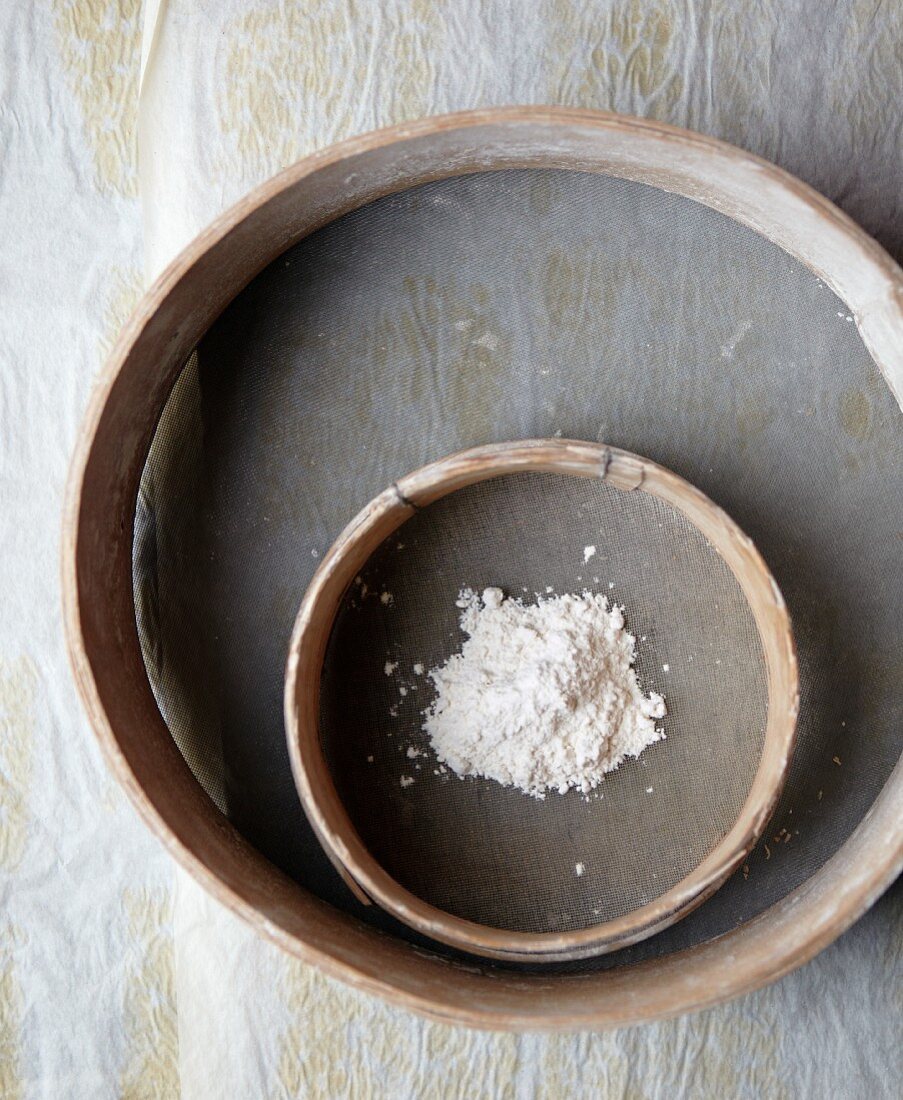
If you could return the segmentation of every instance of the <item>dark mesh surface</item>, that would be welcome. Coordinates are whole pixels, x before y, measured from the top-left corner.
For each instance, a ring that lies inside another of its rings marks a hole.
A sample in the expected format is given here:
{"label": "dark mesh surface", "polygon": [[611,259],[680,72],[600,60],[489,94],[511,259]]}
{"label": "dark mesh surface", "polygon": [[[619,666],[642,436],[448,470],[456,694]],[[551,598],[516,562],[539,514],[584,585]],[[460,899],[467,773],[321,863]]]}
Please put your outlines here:
{"label": "dark mesh surface", "polygon": [[[523,931],[551,931],[583,927],[623,915],[673,886],[694,869],[735,822],[759,763],[767,708],[767,686],[759,636],[745,597],[724,562],[680,512],[644,493],[625,493],[600,482],[552,475],[523,474],[492,480],[448,496],[409,520],[374,556],[359,585],[352,588],[337,619],[324,668],[320,734],[341,798],[368,849],[399,882],[442,909],[483,923]],[[455,601],[464,584],[479,590],[491,584],[531,601],[537,592],[600,591],[625,604],[638,644],[637,670],[643,688],[667,695],[666,739],[609,775],[587,800],[576,790],[538,800],[486,779],[436,775],[437,761],[421,728],[423,711],[436,695],[430,680],[413,672],[416,661],[429,670],[457,650],[462,640]],[[585,566],[582,549],[592,543],[598,551]],[[386,661],[398,664],[392,675],[385,674]],[[411,760],[410,747],[426,755]],[[401,776],[415,780],[403,789]]]}
{"label": "dark mesh surface", "polygon": [[305,822],[290,775],[281,714],[284,661],[294,615],[317,559],[354,512],[393,479],[443,454],[486,441],[555,435],[605,441],[660,460],[713,497],[755,539],[788,599],[800,652],[803,697],[798,750],[772,831],[787,828],[790,842],[758,848],[746,879],[738,874],[695,914],[644,944],[578,967],[611,966],[716,936],[767,908],[819,868],[859,823],[899,757],[901,742],[903,439],[898,408],[838,299],[801,265],[748,229],[687,200],[622,180],[564,172],[528,170],[442,181],[382,200],[321,230],[275,262],[237,298],[202,342],[162,420],[148,465],[136,525],[136,602],[149,672],[163,712],[189,764],[237,827],[271,860],[328,901],[408,937],[382,914],[357,907],[327,862]]}

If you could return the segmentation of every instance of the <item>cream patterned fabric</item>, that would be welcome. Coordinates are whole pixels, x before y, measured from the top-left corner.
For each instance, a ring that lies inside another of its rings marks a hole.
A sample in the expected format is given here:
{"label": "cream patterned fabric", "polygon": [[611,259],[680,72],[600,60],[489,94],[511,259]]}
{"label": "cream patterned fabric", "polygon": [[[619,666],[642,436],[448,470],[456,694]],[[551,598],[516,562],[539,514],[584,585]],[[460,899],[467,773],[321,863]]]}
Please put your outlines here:
{"label": "cream patterned fabric", "polygon": [[0,1044],[1,1097],[522,1097],[891,1097],[900,1081],[901,893],[893,890],[852,931],[802,970],[765,990],[695,1017],[610,1034],[567,1036],[485,1034],[434,1024],[347,989],[259,941],[176,868],[143,826],[106,771],[77,700],[63,648],[58,579],[59,518],[69,457],[90,389],[115,333],[149,279],[217,213],[261,180],[313,149],[376,126],[466,107],[512,103],[560,103],[635,113],[703,130],[773,159],[834,198],[900,259],[903,252],[900,175],[903,164],[903,7],[874,0],[755,0],[627,0],[436,0],[149,0],[143,12],[138,0],[46,0],[2,6],[0,250]]}

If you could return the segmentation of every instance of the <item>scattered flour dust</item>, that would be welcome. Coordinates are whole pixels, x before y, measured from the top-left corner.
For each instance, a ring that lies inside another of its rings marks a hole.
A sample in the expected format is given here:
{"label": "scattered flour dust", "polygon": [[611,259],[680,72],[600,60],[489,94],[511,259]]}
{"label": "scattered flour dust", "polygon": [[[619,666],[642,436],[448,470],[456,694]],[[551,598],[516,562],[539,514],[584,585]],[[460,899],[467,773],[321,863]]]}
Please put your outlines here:
{"label": "scattered flour dust", "polygon": [[540,598],[532,605],[505,596],[500,588],[487,588],[481,596],[466,588],[459,594],[460,626],[468,636],[459,652],[429,673],[438,695],[425,714],[424,728],[439,759],[459,775],[481,775],[543,799],[549,789],[563,793],[574,788],[586,794],[627,757],[635,757],[665,734],[655,722],[666,714],[664,698],[654,692],[644,696],[634,671],[635,639],[626,629],[623,610],[601,595],[587,592]]}

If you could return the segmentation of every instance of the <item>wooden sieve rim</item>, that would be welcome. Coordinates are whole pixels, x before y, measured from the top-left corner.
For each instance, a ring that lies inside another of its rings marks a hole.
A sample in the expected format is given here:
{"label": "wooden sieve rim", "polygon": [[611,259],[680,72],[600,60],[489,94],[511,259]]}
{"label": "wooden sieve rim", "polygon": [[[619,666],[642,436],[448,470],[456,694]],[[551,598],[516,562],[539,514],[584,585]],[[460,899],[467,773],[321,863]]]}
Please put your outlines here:
{"label": "wooden sieve rim", "polygon": [[812,959],[866,911],[903,869],[903,758],[855,828],[820,869],[759,914],[715,939],[659,957],[588,974],[548,976],[510,973],[447,960],[365,926],[276,869],[222,814],[187,766],[157,708],[142,659],[132,591],[132,531],[141,472],[162,409],[187,357],[222,310],[263,267],[315,229],[381,196],[452,175],[506,168],[551,167],[607,174],[659,188],[698,202],[750,228],[806,265],[844,302],[867,349],[899,404],[903,404],[903,271],[871,237],[830,201],[776,165],[713,138],[653,120],[564,107],[513,106],[472,110],[405,123],[348,139],[305,157],[244,196],[187,245],[147,291],[119,336],[90,401],[73,455],[61,533],[62,591],[65,632],[74,679],[88,719],[113,774],[148,827],[200,886],[269,942],[341,980],[435,1019],[488,1028],[562,1030],[621,1027],[711,1006],[776,980]]}
{"label": "wooden sieve rim", "polygon": [[[797,660],[790,620],[781,592],[755,546],[726,513],[686,480],[646,458],[606,445],[556,438],[485,445],[454,454],[405,476],[369,503],[347,526],[324,556],[302,600],[290,643],[284,697],[286,730],[292,769],[302,805],[327,854],[355,895],[365,903],[372,899],[403,922],[431,938],[475,954],[518,961],[564,961],[605,953],[639,941],[676,922],[710,896],[744,861],[763,832],[782,790],[794,744],[799,703]],[[619,917],[573,931],[529,933],[492,927],[453,915],[421,899],[398,883],[369,852],[353,825],[337,791],[321,745],[319,723],[321,673],[328,642],[340,603],[374,551],[415,512],[452,492],[491,478],[521,472],[544,472],[603,480],[623,492],[647,492],[680,511],[720,554],[741,587],[755,619],[766,662],[768,693],[766,730],[759,765],[743,806],[732,827],[690,874],[654,900]]]}

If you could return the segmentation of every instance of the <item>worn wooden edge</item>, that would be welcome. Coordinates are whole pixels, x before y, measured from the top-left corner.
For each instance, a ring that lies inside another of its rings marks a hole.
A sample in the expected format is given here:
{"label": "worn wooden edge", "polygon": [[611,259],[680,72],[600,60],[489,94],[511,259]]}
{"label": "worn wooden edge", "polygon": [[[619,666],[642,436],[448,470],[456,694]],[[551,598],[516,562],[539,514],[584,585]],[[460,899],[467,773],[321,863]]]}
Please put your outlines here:
{"label": "worn wooden edge", "polygon": [[[307,816],[335,865],[345,870],[345,877],[399,919],[427,936],[463,950],[491,958],[532,962],[575,960],[609,952],[637,942],[673,924],[710,896],[743,862],[760,837],[782,791],[794,744],[799,703],[796,653],[789,615],[778,587],[754,545],[726,513],[687,481],[648,459],[606,444],[556,439],[538,439],[480,446],[453,454],[405,476],[366,505],[324,554],[301,603],[288,652],[284,702],[288,749],[296,784]],[[720,554],[745,594],[756,623],[766,662],[768,686],[767,720],[761,758],[737,820],[692,872],[652,901],[620,917],[568,932],[527,933],[486,926],[445,912],[402,887],[371,854],[354,827],[338,793],[322,747],[319,730],[320,686],[323,662],[336,615],[344,597],[374,551],[417,511],[453,492],[488,479],[525,472],[558,474],[604,481],[625,492],[648,492],[682,513]]]}
{"label": "worn wooden edge", "polygon": [[[692,198],[756,230],[811,269],[846,303],[869,350],[899,403],[903,394],[903,272],[856,223],[811,188],[771,164],[716,140],[656,122],[566,108],[510,107],[432,118],[358,137],[305,158],[250,193],[202,232],[157,279],[124,326],[90,402],[70,468],[61,542],[64,625],[74,677],[101,750],[138,812],[179,862],[216,898],[281,948],[354,985],[434,1018],[480,1027],[566,1030],[623,1026],[703,1008],[767,984],[807,961],[853,923],[903,869],[903,760],[866,815],[835,855],[804,884],[759,916],[717,940],[656,960],[602,973],[542,980],[450,963],[372,931],[322,903],[276,870],[225,820],[191,774],[157,711],[142,663],[131,595],[131,534],[140,473],[160,411],[188,353],[230,300],[275,256],[321,225],[378,197],[433,179],[499,167],[566,167],[620,176]],[[410,165],[388,173],[378,162],[402,148],[414,152]],[[493,165],[472,151],[488,144],[506,150]]]}

